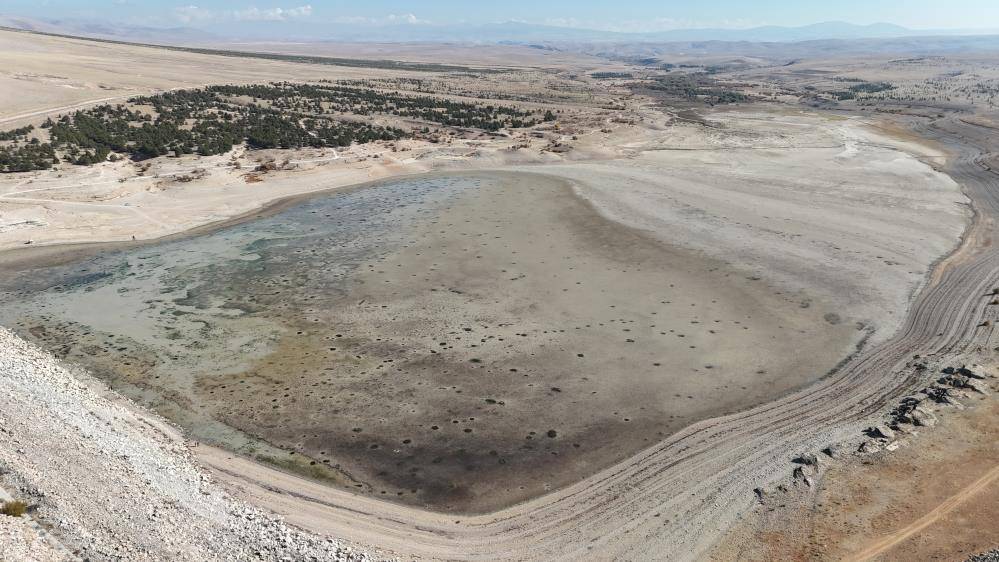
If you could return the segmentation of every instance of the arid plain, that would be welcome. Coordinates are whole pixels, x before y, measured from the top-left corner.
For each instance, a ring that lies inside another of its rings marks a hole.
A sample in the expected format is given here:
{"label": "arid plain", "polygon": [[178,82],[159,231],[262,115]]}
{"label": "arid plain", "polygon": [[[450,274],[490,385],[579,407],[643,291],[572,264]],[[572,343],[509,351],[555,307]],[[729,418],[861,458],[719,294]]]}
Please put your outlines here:
{"label": "arid plain", "polygon": [[[722,560],[734,555],[718,539],[739,520],[736,551],[772,557],[752,547],[761,489],[787,487],[797,455],[859,434],[858,425],[876,425],[896,392],[856,365],[913,331],[910,306],[944,277],[953,251],[976,252],[968,224],[983,214],[952,167],[959,155],[952,139],[917,134],[928,119],[949,119],[951,109],[901,109],[880,97],[839,105],[810,93],[817,83],[807,71],[765,71],[739,64],[711,79],[747,97],[732,106],[669,98],[641,86],[650,71],[588,55],[504,46],[497,54],[477,49],[445,61],[465,69],[390,69],[224,56],[2,31],[0,48],[18,62],[0,80],[3,128],[16,128],[95,104],[123,102],[133,96],[207,85],[349,80],[387,89],[556,112],[553,120],[496,134],[465,128],[335,149],[236,149],[223,155],[166,157],[10,174],[0,177],[1,323],[180,426],[199,446],[192,450],[236,495],[280,512],[293,524],[407,557],[552,559],[576,556],[696,559],[714,545]],[[822,61],[821,72],[862,83],[887,61]],[[910,65],[892,79],[911,96],[929,94],[922,82],[940,72]],[[876,386],[884,399],[851,392],[862,408],[826,390],[844,383]],[[410,46],[403,61],[439,60],[439,49]],[[379,124],[418,127],[392,114],[370,117]],[[885,358],[875,375],[891,379],[895,365]],[[961,59],[926,65],[977,65],[981,61]],[[816,411],[831,411],[828,421],[807,421]],[[352,55],[394,58],[377,49]]]}

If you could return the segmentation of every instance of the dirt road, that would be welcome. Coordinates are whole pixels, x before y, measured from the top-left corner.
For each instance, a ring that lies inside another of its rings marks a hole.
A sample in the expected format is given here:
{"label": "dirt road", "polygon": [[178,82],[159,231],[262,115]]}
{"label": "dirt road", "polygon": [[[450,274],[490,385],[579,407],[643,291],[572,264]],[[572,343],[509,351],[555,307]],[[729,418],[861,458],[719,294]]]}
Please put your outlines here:
{"label": "dirt road", "polygon": [[945,517],[968,500],[972,498],[999,479],[999,465],[990,470],[977,480],[949,498],[931,511],[910,524],[894,532],[879,539],[847,559],[848,562],[860,562],[873,559],[889,550]]}

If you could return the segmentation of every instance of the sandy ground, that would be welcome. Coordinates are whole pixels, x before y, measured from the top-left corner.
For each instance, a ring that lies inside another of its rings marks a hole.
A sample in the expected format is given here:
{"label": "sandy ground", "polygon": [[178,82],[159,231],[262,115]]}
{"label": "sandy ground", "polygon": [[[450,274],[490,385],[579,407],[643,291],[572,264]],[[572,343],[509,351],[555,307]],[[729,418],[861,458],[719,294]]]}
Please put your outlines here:
{"label": "sandy ground", "polygon": [[875,330],[874,342],[889,336],[901,321],[913,293],[923,282],[928,264],[954,248],[970,215],[956,182],[932,169],[942,161],[943,151],[869,127],[860,119],[826,119],[815,114],[722,112],[708,114],[714,128],[680,125],[657,137],[624,146],[640,152],[630,159],[546,167],[546,172],[572,179],[578,191],[611,219],[647,232],[665,242],[699,251],[767,282],[804,307],[823,306],[827,320]]}
{"label": "sandy ground", "polygon": [[347,43],[325,42],[320,44],[312,43],[286,43],[246,42],[248,43],[208,44],[211,48],[230,49],[287,54],[304,54],[314,56],[321,56],[408,61],[413,62],[435,62],[445,60],[450,64],[462,64],[502,68],[511,67],[546,68],[577,71],[600,70],[622,70],[629,67],[623,63],[614,63],[604,59],[565,51],[540,49],[518,45],[465,45],[459,50],[452,44],[418,43]]}
{"label": "sandy ground", "polygon": [[906,434],[896,441],[892,450],[870,455],[846,454],[838,460],[822,459],[829,465],[815,489],[799,487],[757,509],[755,513],[735,529],[711,555],[713,560],[960,560],[996,547],[996,538],[985,523],[996,519],[999,496],[999,454],[996,437],[996,422],[999,406],[994,396],[973,395],[964,400],[965,410],[943,405],[935,411],[939,424]]}
{"label": "sandy ground", "polygon": [[265,83],[277,80],[349,79],[406,75],[425,77],[425,73],[389,72],[376,69],[321,66],[228,57],[210,57],[180,52],[4,31],[0,31],[0,50],[10,62],[0,72],[0,125],[9,129],[35,120],[39,113],[59,108],[66,112],[81,104],[120,101],[132,96],[171,89],[221,83]]}

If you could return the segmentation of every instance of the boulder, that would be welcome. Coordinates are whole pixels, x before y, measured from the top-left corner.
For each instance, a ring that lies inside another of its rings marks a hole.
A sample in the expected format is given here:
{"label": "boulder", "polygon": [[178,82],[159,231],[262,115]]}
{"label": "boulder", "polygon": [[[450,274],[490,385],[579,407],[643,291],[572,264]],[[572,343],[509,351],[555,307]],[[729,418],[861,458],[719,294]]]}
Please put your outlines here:
{"label": "boulder", "polygon": [[987,384],[983,381],[975,379],[968,379],[964,387],[984,395],[989,395],[991,392]]}
{"label": "boulder", "polygon": [[810,474],[811,472],[809,468],[803,465],[801,466],[797,466],[793,471],[793,478],[798,481],[806,479]]}
{"label": "boulder", "polygon": [[[972,378],[958,374],[947,375],[938,379],[938,384],[945,385],[958,389],[966,389],[986,395],[990,394],[990,390],[987,384],[982,380],[976,378]],[[962,393],[948,393],[949,396],[958,395]]]}
{"label": "boulder", "polygon": [[936,417],[929,411],[923,408],[917,408],[910,414],[914,425],[922,427],[933,427],[936,423]]}
{"label": "boulder", "polygon": [[968,378],[957,374],[948,374],[937,379],[937,384],[949,386],[956,388],[960,388],[963,387]]}
{"label": "boulder", "polygon": [[819,461],[817,455],[810,453],[804,453],[793,459],[793,462],[803,465],[812,466],[817,466]]}
{"label": "boulder", "polygon": [[895,436],[895,432],[884,424],[880,424],[869,428],[865,431],[869,437],[885,439],[893,439]]}
{"label": "boulder", "polygon": [[875,441],[865,441],[858,447],[858,452],[867,454],[875,453],[881,449]]}
{"label": "boulder", "polygon": [[907,396],[902,398],[898,406],[891,411],[891,419],[893,424],[903,424],[913,423],[911,416],[912,411],[920,404],[925,397],[915,396]]}
{"label": "boulder", "polygon": [[963,375],[963,376],[975,379],[984,379],[987,377],[985,369],[981,365],[975,364],[967,365],[957,370],[957,374]]}

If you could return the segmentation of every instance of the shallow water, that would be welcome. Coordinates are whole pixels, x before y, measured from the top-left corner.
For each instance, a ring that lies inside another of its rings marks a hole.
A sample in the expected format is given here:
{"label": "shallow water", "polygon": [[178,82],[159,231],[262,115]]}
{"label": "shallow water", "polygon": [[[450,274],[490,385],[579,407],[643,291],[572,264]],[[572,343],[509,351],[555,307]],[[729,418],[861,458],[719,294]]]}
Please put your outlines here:
{"label": "shallow water", "polygon": [[321,195],[270,215],[202,235],[105,253],[73,263],[0,277],[0,322],[63,357],[82,364],[121,391],[180,424],[194,437],[368,494],[443,511],[478,512],[502,508],[579,480],[635,453],[695,421],[759,404],[821,377],[847,353],[859,337],[854,327],[827,323],[821,303],[801,308],[808,295],[777,292],[766,281],[608,220],[564,181],[528,173],[478,173],[392,181],[358,190]]}
{"label": "shallow water", "polygon": [[307,324],[313,337],[336,338],[337,325],[318,321],[330,313],[332,304],[347,292],[350,275],[359,265],[391,253],[407,242],[407,229],[461,191],[478,188],[484,180],[470,177],[435,177],[394,181],[362,189],[317,196],[272,215],[227,227],[209,234],[124,250],[107,252],[79,262],[22,273],[0,284],[0,322],[62,356],[83,364],[117,388],[180,422],[196,437],[247,451],[283,456],[282,452],[199,413],[197,385],[212,377],[244,372],[248,366],[273,352],[275,341]]}

